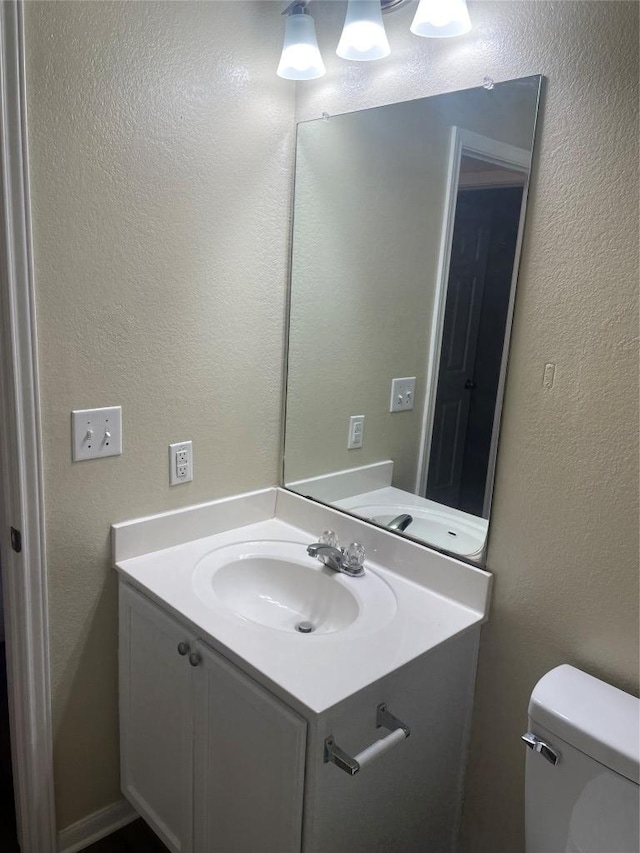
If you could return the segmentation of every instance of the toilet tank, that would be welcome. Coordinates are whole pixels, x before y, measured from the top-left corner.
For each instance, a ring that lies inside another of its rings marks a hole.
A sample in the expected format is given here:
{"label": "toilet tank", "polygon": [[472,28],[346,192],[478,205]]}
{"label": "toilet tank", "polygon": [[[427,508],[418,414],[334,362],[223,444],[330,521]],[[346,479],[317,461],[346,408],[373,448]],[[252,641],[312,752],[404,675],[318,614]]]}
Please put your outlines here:
{"label": "toilet tank", "polygon": [[562,665],[547,673],[535,686],[529,704],[529,733],[522,738],[531,748],[527,751],[525,779],[525,815],[526,853],[638,853],[640,846],[639,813],[640,700],[569,665]]}

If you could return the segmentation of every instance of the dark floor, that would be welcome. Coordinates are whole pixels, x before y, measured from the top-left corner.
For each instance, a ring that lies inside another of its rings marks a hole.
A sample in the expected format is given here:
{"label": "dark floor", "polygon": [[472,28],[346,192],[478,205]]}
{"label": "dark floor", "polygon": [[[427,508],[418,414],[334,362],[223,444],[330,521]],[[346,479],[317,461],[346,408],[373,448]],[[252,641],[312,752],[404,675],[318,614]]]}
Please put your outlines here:
{"label": "dark floor", "polygon": [[17,844],[10,744],[6,665],[5,643],[1,641],[0,646],[0,850],[4,853],[18,853],[19,849]]}
{"label": "dark floor", "polygon": [[147,826],[143,821],[139,819],[113,834],[95,843],[86,849],[84,853],[167,853],[167,848]]}

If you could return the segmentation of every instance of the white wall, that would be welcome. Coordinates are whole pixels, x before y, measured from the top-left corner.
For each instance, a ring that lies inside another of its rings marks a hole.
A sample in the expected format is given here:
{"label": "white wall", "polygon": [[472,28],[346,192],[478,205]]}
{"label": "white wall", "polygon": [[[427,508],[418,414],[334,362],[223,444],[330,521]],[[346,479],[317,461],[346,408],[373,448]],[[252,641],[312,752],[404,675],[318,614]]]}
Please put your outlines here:
{"label": "white wall", "polygon": [[[449,41],[422,40],[409,34],[412,5],[385,17],[392,55],[378,63],[344,63],[332,54],[341,24],[341,4],[316,5],[319,40],[327,65],[327,77],[298,87],[297,118],[304,119],[479,85],[486,75],[500,81],[541,72],[546,79],[517,298],[487,563],[496,578],[491,617],[483,631],[461,849],[470,853],[520,853],[523,843],[523,747],[518,738],[526,726],[527,699],[538,677],[554,666],[567,661],[636,694],[638,689],[638,302],[638,5],[631,2],[563,2],[470,2],[474,29],[467,37]],[[542,387],[544,364],[557,363],[556,384],[550,392]]]}
{"label": "white wall", "polygon": [[[110,566],[109,523],[275,483],[279,468],[281,381],[293,135],[293,86],[274,75],[281,43],[281,20],[270,2],[29,2],[25,4],[29,132],[44,448],[57,813],[59,830],[119,798],[118,763],[116,578]],[[123,405],[123,456],[74,464],[70,460],[70,410],[116,404]],[[194,440],[194,482],[169,488],[167,444],[184,439]]]}
{"label": "white wall", "polygon": [[[362,116],[335,117],[331,121],[300,125],[298,134],[294,222],[285,453],[285,481],[290,481],[393,458],[395,484],[410,491],[414,488],[427,355],[426,329],[430,326],[434,289],[433,271],[437,258],[437,232],[433,241],[415,239],[418,223],[437,222],[437,212],[425,202],[430,187],[441,178],[422,167],[422,149],[407,144],[405,125],[412,115],[405,110],[396,125],[374,110]],[[393,415],[388,412],[391,382],[393,376],[417,376],[416,409]],[[365,415],[364,446],[360,449],[346,449],[350,415]],[[388,156],[390,150],[398,153],[398,159]]]}

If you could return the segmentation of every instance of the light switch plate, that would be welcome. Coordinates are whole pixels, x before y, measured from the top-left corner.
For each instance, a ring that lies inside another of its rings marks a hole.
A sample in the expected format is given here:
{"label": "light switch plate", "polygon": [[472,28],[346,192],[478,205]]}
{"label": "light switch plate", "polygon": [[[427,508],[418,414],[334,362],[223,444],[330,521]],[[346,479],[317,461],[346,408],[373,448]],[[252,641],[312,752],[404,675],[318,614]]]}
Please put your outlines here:
{"label": "light switch plate", "polygon": [[415,387],[416,377],[405,377],[403,378],[394,378],[392,382],[389,412],[395,412],[413,410],[414,406]]}
{"label": "light switch plate", "polygon": [[122,410],[120,406],[94,409],[78,410],[72,410],[72,461],[78,461],[118,455],[122,454]]}

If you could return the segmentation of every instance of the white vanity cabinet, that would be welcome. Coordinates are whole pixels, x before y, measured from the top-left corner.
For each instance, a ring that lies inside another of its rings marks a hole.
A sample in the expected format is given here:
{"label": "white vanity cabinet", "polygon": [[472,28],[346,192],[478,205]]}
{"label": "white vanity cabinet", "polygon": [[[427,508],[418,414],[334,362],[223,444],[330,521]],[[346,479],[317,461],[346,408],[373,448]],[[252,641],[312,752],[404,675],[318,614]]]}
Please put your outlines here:
{"label": "white vanity cabinet", "polygon": [[194,726],[193,673],[187,656],[178,654],[178,644],[184,643],[191,647],[195,640],[180,624],[144,597],[121,583],[119,611],[120,633],[119,661],[121,762],[121,783],[123,792],[140,814],[144,817],[170,849],[178,853],[190,853],[193,849],[192,836],[193,748]]}
{"label": "white vanity cabinet", "polygon": [[283,703],[203,643],[198,643],[198,655],[202,656],[194,679],[195,691],[194,841],[195,853],[299,853],[301,846],[306,737],[307,723]]}
{"label": "white vanity cabinet", "polygon": [[120,691],[121,781],[124,794],[174,853],[295,853],[301,848],[306,721],[210,648],[172,616],[125,583],[120,582]]}
{"label": "white vanity cabinet", "polygon": [[[463,774],[474,686],[478,630],[466,631],[317,714],[297,703],[292,707],[218,653],[183,622],[120,579],[120,706],[122,791],[173,853],[453,853],[461,805]],[[381,705],[411,728],[409,738],[398,740],[354,776],[324,758],[328,738],[352,757],[389,733],[377,726],[377,709]]]}

